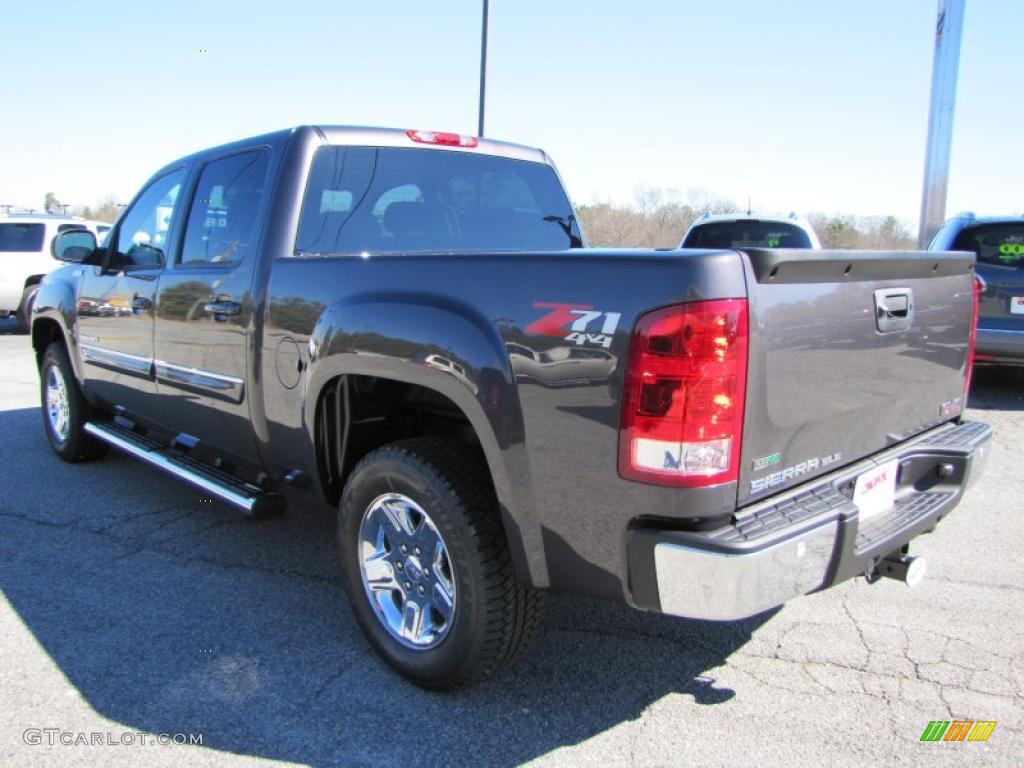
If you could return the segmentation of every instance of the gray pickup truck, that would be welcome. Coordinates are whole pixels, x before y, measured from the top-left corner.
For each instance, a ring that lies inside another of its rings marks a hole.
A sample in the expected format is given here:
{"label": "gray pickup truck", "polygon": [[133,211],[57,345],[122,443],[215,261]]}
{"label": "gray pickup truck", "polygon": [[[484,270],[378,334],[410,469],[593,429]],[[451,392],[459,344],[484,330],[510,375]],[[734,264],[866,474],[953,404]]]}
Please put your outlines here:
{"label": "gray pickup truck", "polygon": [[69,462],[95,458],[112,445],[250,514],[270,514],[304,498],[281,487],[313,488],[335,508],[342,580],[367,639],[390,665],[422,686],[451,687],[501,667],[535,626],[542,590],[570,591],[677,616],[724,621],[752,615],[857,575],[917,580],[923,562],[908,555],[908,543],[950,513],[979,471],[991,433],[986,425],[964,421],[976,305],[972,253],[880,253],[765,249],[652,251],[588,249],[553,164],[540,150],[448,133],[302,126],[200,152],[160,169],[125,209],[102,249],[83,231],[62,234],[54,250],[67,264],[49,275],[37,294],[31,333],[40,371],[45,434],[57,455]]}

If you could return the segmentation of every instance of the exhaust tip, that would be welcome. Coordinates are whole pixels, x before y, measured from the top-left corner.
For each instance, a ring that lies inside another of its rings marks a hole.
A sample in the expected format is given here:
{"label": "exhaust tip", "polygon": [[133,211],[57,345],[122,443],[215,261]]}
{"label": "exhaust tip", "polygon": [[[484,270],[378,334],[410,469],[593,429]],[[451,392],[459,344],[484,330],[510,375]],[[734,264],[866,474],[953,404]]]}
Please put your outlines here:
{"label": "exhaust tip", "polygon": [[909,587],[914,587],[922,581],[925,575],[928,563],[924,557],[898,554],[888,556],[881,561],[878,566],[879,575],[904,582]]}

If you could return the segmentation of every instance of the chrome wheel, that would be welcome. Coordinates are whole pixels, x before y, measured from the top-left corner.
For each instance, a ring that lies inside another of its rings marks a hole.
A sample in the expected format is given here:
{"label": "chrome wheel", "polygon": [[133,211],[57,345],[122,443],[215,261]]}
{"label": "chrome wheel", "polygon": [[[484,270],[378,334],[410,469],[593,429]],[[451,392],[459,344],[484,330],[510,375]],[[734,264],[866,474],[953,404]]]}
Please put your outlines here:
{"label": "chrome wheel", "polygon": [[444,539],[427,513],[408,496],[389,492],[374,499],[364,511],[359,527],[358,556],[363,587],[378,618],[395,640],[408,647],[421,650],[437,646],[448,633],[454,616],[456,593],[453,567]]}
{"label": "chrome wheel", "polygon": [[46,370],[46,406],[49,428],[58,442],[63,443],[67,441],[69,432],[70,422],[69,399],[67,387],[63,374],[57,366],[51,364]]}

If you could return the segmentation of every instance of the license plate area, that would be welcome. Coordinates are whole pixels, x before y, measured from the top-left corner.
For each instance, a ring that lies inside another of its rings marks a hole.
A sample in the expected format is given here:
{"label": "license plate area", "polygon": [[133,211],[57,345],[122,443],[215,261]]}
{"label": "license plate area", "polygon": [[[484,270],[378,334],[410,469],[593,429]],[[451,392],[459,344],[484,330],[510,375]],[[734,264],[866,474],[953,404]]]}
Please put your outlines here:
{"label": "license plate area", "polygon": [[1010,298],[1010,314],[1024,315],[1024,296],[1015,296]]}
{"label": "license plate area", "polygon": [[861,474],[857,479],[854,489],[853,500],[859,511],[859,518],[862,522],[890,509],[895,505],[895,491],[899,466],[899,459],[894,459]]}

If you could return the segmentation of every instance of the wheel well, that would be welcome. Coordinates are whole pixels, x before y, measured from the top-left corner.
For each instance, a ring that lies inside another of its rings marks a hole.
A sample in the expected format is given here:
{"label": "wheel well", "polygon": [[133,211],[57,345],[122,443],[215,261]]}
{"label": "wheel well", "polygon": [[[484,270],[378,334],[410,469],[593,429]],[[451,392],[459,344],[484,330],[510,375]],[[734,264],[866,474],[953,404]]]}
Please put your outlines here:
{"label": "wheel well", "polygon": [[52,343],[57,342],[65,345],[64,337],[60,326],[55,320],[49,319],[41,319],[33,323],[31,332],[32,338],[32,344],[35,352],[37,363],[37,367],[41,364],[43,355],[47,347]]}
{"label": "wheel well", "polygon": [[43,280],[44,275],[34,275],[27,278],[24,284],[23,288],[26,289],[32,286],[39,284]]}
{"label": "wheel well", "polygon": [[411,437],[436,436],[456,440],[483,459],[483,451],[475,431],[463,411],[447,397],[426,387],[384,378],[358,375],[343,375],[332,380],[322,390],[317,403],[315,433],[318,470],[328,503],[336,506],[348,476],[360,459],[371,451],[386,444]]}

